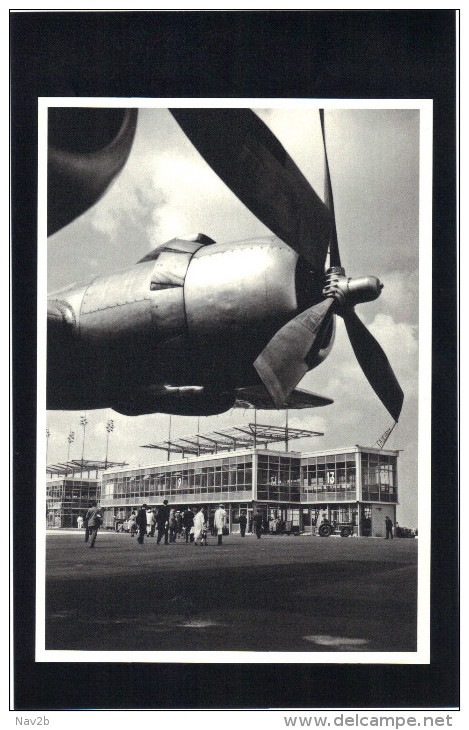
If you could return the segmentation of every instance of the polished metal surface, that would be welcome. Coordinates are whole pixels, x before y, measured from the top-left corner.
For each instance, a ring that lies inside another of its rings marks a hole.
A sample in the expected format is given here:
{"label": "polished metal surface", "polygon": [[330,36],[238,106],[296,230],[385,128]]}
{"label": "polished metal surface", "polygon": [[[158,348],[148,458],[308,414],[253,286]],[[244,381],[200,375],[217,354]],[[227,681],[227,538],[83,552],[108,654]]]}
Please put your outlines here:
{"label": "polished metal surface", "polygon": [[377,277],[371,276],[366,276],[353,278],[345,276],[345,270],[341,267],[332,267],[326,272],[323,293],[324,297],[334,297],[340,306],[353,306],[357,304],[375,300],[380,296],[383,286]]}
{"label": "polished metal surface", "polygon": [[211,335],[236,333],[248,326],[263,329],[271,322],[285,321],[297,311],[297,298],[295,286],[295,275],[298,255],[279,240],[272,242],[261,240],[235,244],[220,244],[202,248],[194,255],[187,273],[184,289],[188,331],[191,336]]}

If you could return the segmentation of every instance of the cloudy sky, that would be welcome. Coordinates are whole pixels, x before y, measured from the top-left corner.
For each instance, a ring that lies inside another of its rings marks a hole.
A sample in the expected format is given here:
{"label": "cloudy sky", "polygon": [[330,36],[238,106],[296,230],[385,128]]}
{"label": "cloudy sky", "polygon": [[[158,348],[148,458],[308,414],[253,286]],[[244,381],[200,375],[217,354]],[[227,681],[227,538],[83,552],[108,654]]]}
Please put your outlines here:
{"label": "cloudy sky", "polygon": [[[402,450],[399,460],[400,503],[397,521],[406,526],[417,526],[417,459],[419,159],[419,111],[412,109],[331,109],[326,112],[327,141],[342,262],[348,276],[375,275],[385,284],[379,300],[357,307],[358,314],[384,348],[405,395],[401,419],[385,447]],[[179,235],[201,232],[221,243],[270,233],[236,198],[205,163],[166,109],[141,109],[132,152],[123,171],[100,202],[80,218],[48,239],[48,291],[87,280],[129,266],[158,244]],[[393,421],[368,384],[355,359],[341,319],[337,318],[337,334],[333,351],[323,364],[305,376],[299,386],[334,399],[334,404],[323,408],[289,412],[289,424],[324,432],[324,437],[294,442],[291,447],[301,451],[358,444],[370,447]],[[111,417],[115,424],[109,442],[109,459],[144,465],[165,459],[163,452],[140,448],[142,444],[167,439],[169,416],[160,414],[130,418],[108,410],[87,411],[85,458],[104,459],[106,446],[106,422]],[[311,109],[256,109],[293,158],[319,195],[323,197],[324,166],[318,112]],[[47,422],[49,428],[48,463],[67,460],[69,430],[76,432],[69,458],[81,458],[83,438],[79,412],[48,411]],[[252,422],[253,412],[236,410],[219,416],[201,418],[201,432]],[[172,437],[195,433],[197,418],[172,417]],[[285,413],[260,411],[258,423],[284,424]]]}

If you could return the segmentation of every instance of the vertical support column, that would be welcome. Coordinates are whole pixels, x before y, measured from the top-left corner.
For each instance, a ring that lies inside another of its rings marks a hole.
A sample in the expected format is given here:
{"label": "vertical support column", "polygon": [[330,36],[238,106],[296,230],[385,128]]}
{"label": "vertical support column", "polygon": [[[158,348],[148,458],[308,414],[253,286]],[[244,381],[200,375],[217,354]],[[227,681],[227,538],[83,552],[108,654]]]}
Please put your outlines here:
{"label": "vertical support column", "polygon": [[253,450],[252,457],[252,495],[251,499],[254,501],[257,500],[257,481],[258,461],[257,452]]}
{"label": "vertical support column", "polygon": [[361,452],[356,447],[355,456],[356,478],[356,495],[357,501],[362,502],[362,479],[361,456]]}
{"label": "vertical support column", "polygon": [[362,492],[362,478],[361,457],[361,453],[356,446],[355,451],[355,458],[356,480],[356,489],[357,511],[357,528],[358,536],[362,536],[361,534],[362,530],[361,525],[361,514]]}

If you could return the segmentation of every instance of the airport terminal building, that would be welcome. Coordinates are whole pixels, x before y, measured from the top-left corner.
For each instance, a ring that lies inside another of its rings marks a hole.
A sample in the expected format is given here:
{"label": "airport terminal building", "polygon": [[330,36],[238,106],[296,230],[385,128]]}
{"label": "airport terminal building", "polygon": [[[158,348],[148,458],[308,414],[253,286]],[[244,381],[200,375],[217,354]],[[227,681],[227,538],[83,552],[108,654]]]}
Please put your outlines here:
{"label": "airport terminal building", "polygon": [[49,480],[46,484],[46,523],[48,528],[68,528],[77,526],[77,518],[84,515],[92,500],[98,501],[100,497],[100,482],[97,478],[68,478],[64,477]]}
{"label": "airport terminal building", "polygon": [[308,453],[252,448],[220,453],[206,454],[157,463],[151,466],[105,471],[102,475],[100,502],[105,509],[105,526],[112,527],[116,520],[124,520],[143,503],[156,508],[166,499],[172,507],[179,509],[204,505],[210,519],[219,503],[223,503],[227,512],[230,532],[239,532],[239,516],[243,510],[248,518],[248,531],[251,526],[253,510],[260,509],[263,514],[265,531],[271,530],[275,523],[283,526],[286,531],[315,533],[325,516],[335,525],[349,525],[353,533],[362,536],[385,536],[385,517],[389,516],[395,525],[398,500],[397,451],[357,446],[348,448],[323,450]]}

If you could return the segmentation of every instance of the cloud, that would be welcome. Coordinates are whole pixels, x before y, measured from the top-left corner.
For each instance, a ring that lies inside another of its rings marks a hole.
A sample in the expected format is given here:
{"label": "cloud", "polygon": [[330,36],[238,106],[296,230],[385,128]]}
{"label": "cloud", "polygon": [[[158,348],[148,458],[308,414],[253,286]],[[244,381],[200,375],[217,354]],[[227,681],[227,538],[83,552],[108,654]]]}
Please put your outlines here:
{"label": "cloud", "polygon": [[92,209],[89,222],[92,228],[99,233],[104,234],[112,240],[122,238],[122,232],[132,230],[133,237],[139,236],[148,242],[146,246],[148,248],[154,243],[158,233],[161,210],[166,201],[163,190],[157,186],[155,181],[150,174],[145,174],[145,169],[140,168],[137,173],[134,166],[129,166],[116,181],[100,203]]}
{"label": "cloud", "polygon": [[380,308],[382,312],[389,313],[396,319],[404,319],[408,322],[412,322],[416,323],[418,321],[419,287],[419,273],[417,269],[409,271],[391,271],[385,274],[384,285],[380,299]]}
{"label": "cloud", "polygon": [[370,327],[372,333],[381,344],[407,397],[413,397],[417,396],[418,376],[418,342],[417,327],[403,322],[396,323],[390,315],[378,314]]}

